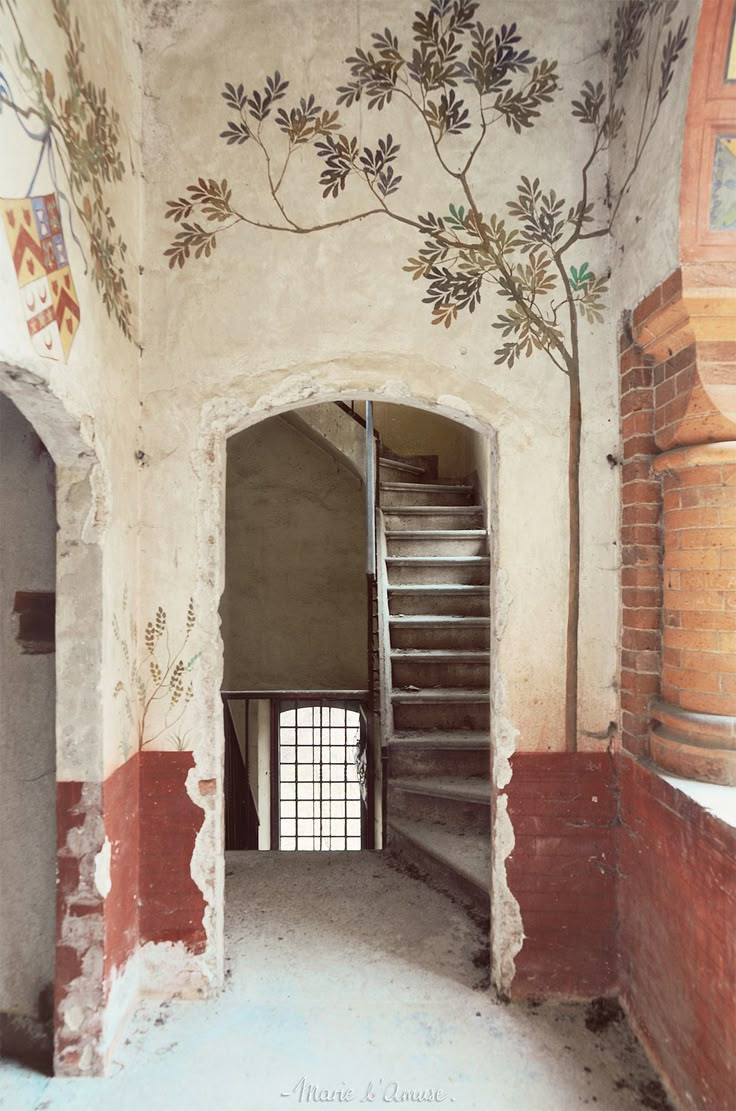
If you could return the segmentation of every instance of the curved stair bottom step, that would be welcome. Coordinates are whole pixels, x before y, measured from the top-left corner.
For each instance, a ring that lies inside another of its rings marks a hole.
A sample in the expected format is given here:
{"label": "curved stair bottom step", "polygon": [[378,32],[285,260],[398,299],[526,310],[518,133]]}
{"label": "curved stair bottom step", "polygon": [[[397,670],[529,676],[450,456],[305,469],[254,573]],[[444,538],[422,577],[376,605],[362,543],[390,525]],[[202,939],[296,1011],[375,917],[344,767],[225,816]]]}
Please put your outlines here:
{"label": "curved stair bottom step", "polygon": [[[402,783],[393,782],[389,778],[387,804],[388,812],[392,817],[420,822],[444,824],[449,828],[456,829],[483,836],[490,842],[490,782],[484,801],[434,794],[431,787],[432,779],[426,776],[414,778],[414,788],[409,789]],[[423,782],[428,785],[422,790]]]}
{"label": "curved stair bottom step", "polygon": [[398,818],[388,818],[386,852],[411,870],[415,869],[424,880],[461,905],[476,923],[484,929],[489,928],[491,911],[490,898],[490,836],[449,832],[445,828]]}

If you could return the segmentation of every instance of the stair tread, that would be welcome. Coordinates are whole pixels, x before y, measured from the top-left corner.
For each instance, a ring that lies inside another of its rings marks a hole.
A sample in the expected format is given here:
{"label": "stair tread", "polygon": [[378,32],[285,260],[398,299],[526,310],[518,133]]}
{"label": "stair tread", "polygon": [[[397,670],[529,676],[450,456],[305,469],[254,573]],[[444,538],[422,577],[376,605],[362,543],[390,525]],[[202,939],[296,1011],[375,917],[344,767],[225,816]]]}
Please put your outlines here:
{"label": "stair tread", "polygon": [[451,614],[440,613],[436,615],[431,613],[389,613],[388,618],[389,624],[410,625],[426,628],[430,625],[440,625],[445,628],[449,625],[490,625],[490,618],[467,617],[463,614],[449,613]]}
{"label": "stair tread", "polygon": [[[479,505],[464,506],[430,505],[408,506],[381,506],[382,512],[388,515],[398,515],[402,514],[417,515],[447,515],[458,514],[475,515],[483,512],[483,507]],[[427,484],[421,484],[422,488],[427,489]]]}
{"label": "stair tread", "polygon": [[401,660],[414,659],[425,661],[438,661],[447,660],[451,661],[466,660],[485,662],[490,658],[490,650],[476,649],[431,649],[409,648],[396,648],[391,650],[391,657]]}
{"label": "stair tread", "polygon": [[489,555],[455,555],[441,554],[439,555],[428,555],[386,556],[386,564],[399,564],[413,566],[461,565],[466,564],[475,566],[481,564],[488,563]]}
{"label": "stair tread", "polygon": [[422,731],[415,730],[393,733],[388,742],[389,747],[403,748],[456,749],[490,750],[490,733],[486,731]]}
{"label": "stair tread", "polygon": [[429,491],[451,490],[454,492],[472,492],[472,486],[462,483],[447,482],[445,483],[420,483],[381,481],[379,486],[383,490],[390,490],[410,492],[421,492],[425,493]]}
{"label": "stair tread", "polygon": [[392,776],[389,782],[389,787],[394,787],[413,793],[480,803],[490,806],[490,778],[428,775],[407,775],[405,776]]}
{"label": "stair tread", "polygon": [[393,688],[391,693],[392,701],[401,702],[428,702],[447,703],[458,702],[471,703],[486,702],[489,697],[489,689],[480,687],[475,689],[463,688],[446,688],[435,687],[413,689]]}
{"label": "stair tread", "polygon": [[418,465],[409,463],[402,460],[394,459],[384,456],[379,456],[379,466],[383,466],[415,475],[424,475],[426,472],[426,468]]}
{"label": "stair tread", "polygon": [[446,865],[477,887],[487,898],[489,894],[491,857],[490,836],[469,833],[465,834],[452,832],[441,826],[409,819],[388,817],[388,826],[411,841],[428,854]]}
{"label": "stair tread", "polygon": [[424,592],[447,593],[482,593],[489,594],[489,584],[471,584],[439,583],[423,584],[388,584],[387,588],[389,592],[407,593]]}
{"label": "stair tread", "polygon": [[473,529],[387,529],[385,535],[388,540],[405,540],[414,539],[439,540],[457,539],[461,540],[472,539],[484,539],[487,534],[484,528]]}

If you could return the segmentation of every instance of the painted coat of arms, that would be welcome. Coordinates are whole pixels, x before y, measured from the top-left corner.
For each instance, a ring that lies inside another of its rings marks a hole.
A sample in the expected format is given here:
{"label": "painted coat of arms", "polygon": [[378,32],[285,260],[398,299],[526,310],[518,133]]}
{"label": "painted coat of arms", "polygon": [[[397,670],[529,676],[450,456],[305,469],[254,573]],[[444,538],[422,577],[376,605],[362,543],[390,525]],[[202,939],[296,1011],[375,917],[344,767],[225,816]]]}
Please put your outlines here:
{"label": "painted coat of arms", "polygon": [[[0,159],[0,172],[4,196],[0,196],[0,220],[4,227],[31,342],[41,357],[67,362],[80,322],[80,306],[66,248],[74,243],[75,266],[81,256],[84,273],[97,290],[107,314],[115,320],[126,338],[132,339],[132,305],[125,274],[126,244],[117,227],[107,190],[123,179],[125,168],[121,151],[121,120],[105,89],[90,79],[85,70],[85,41],[79,20],[72,11],[73,0],[39,0],[36,8],[47,7],[64,44],[64,73],[60,81],[32,56],[33,20],[29,7],[0,2],[0,148],[14,156]],[[24,34],[24,24],[28,24],[29,42]],[[6,273],[3,256],[1,278]]]}
{"label": "painted coat of arms", "polygon": [[41,356],[65,362],[80,322],[80,309],[67,255],[56,193],[46,195],[14,199],[0,199],[0,209],[15,269],[28,330],[34,347]]}

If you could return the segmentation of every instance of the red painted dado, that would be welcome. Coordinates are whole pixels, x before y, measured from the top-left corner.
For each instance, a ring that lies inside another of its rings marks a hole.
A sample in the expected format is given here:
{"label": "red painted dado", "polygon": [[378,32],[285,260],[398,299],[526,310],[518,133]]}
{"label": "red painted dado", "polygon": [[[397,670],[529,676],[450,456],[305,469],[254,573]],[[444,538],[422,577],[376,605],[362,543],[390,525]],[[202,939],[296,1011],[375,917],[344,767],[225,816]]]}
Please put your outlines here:
{"label": "red painted dado", "polygon": [[[104,1072],[103,1019],[105,1004],[116,973],[120,973],[140,942],[182,942],[195,954],[205,950],[204,897],[190,875],[195,840],[205,814],[186,794],[186,777],[195,760],[190,752],[138,752],[101,783],[60,782],[57,786],[57,909],[55,1075],[99,1075]],[[100,859],[104,859],[106,838],[110,844],[110,888],[104,899],[97,885]]]}
{"label": "red painted dado", "polygon": [[192,801],[186,790],[187,773],[195,765],[192,752],[165,751],[159,752],[143,751],[140,758],[140,942],[182,942],[194,953],[204,952],[206,936],[203,920],[205,908],[204,895],[191,876],[191,863],[196,837],[204,819],[204,811]]}
{"label": "red painted dado", "polygon": [[724,1109],[736,1106],[736,930],[736,830],[724,824],[655,773],[623,754],[619,759],[622,821],[619,848],[620,985],[622,998],[648,1048],[684,1107]]}
{"label": "red painted dado", "polygon": [[103,794],[105,833],[111,844],[110,878],[111,884],[110,891],[105,901],[105,984],[108,991],[112,974],[123,967],[138,945],[139,843],[139,754],[135,753],[133,757],[111,774],[104,783]]}
{"label": "red painted dado", "polygon": [[616,839],[617,805],[615,763],[608,753],[518,753],[512,757],[512,778],[506,790],[509,816],[514,827],[515,845],[506,863],[507,882],[520,907],[525,943],[515,960],[516,973],[511,992],[516,997],[550,993],[586,997],[616,992]]}

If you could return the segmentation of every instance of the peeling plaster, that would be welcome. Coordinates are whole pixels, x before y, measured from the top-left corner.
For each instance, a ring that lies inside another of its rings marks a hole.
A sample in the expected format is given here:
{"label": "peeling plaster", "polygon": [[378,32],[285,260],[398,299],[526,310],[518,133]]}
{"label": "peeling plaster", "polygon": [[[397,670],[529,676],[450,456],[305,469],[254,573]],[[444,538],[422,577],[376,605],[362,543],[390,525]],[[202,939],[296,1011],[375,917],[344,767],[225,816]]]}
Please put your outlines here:
{"label": "peeling plaster", "polygon": [[137,951],[140,964],[140,993],[142,997],[174,996],[186,999],[206,998],[215,995],[221,986],[221,981],[217,979],[203,959],[194,957],[183,942],[147,942]]}
{"label": "peeling plaster", "polygon": [[491,903],[493,909],[492,920],[492,981],[496,989],[502,997],[509,997],[515,973],[515,958],[522,948],[524,939],[523,924],[519,904],[508,887],[505,863],[515,844],[514,828],[508,815],[508,800],[506,795],[499,794],[496,798],[492,838],[492,880]]}
{"label": "peeling plaster", "polygon": [[511,757],[516,749],[519,730],[504,715],[507,698],[503,677],[494,666],[492,681],[492,725],[493,781],[495,796],[492,829],[491,897],[492,915],[492,942],[491,946],[492,980],[498,992],[503,996],[509,996],[515,973],[515,957],[522,948],[524,936],[520,905],[508,886],[506,862],[515,844],[513,825],[508,814],[508,798],[502,792],[512,779]]}
{"label": "peeling plaster", "polygon": [[473,417],[474,413],[473,409],[467,401],[459,397],[452,395],[440,395],[437,399],[438,404],[456,411],[464,416]]}
{"label": "peeling plaster", "polygon": [[[65,1075],[67,1065],[72,1074],[92,1074],[101,1071],[101,1029],[103,1008],[104,932],[102,909],[96,884],[98,859],[104,851],[104,826],[102,814],[102,794],[100,784],[84,783],[78,801],[64,816],[62,821],[71,822],[59,850],[60,861],[74,861],[79,875],[78,884],[60,891],[58,931],[58,944],[61,950],[72,950],[80,968],[79,975],[64,984],[64,993],[57,1005],[57,1019],[55,1031],[55,1070],[58,1075]],[[84,1054],[77,1058],[78,1048],[84,1042]],[[79,815],[84,819],[80,825],[74,821]],[[84,908],[84,913],[74,913],[79,907]]]}
{"label": "peeling plaster", "polygon": [[125,1030],[127,1020],[135,1007],[138,999],[140,970],[140,963],[138,953],[134,952],[122,969],[114,968],[106,984],[107,996],[103,1022],[102,1050],[106,1063],[110,1060],[118,1042]]}
{"label": "peeling plaster", "polygon": [[495,577],[494,606],[494,633],[496,640],[502,640],[509,621],[511,608],[513,601],[513,595],[510,588],[508,573],[505,568],[497,570]]}
{"label": "peeling plaster", "polygon": [[110,892],[112,885],[110,869],[111,865],[111,851],[112,847],[109,839],[106,835],[102,848],[95,857],[94,870],[95,886],[104,900]]}

